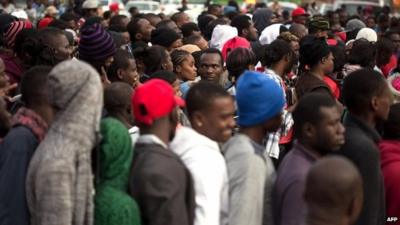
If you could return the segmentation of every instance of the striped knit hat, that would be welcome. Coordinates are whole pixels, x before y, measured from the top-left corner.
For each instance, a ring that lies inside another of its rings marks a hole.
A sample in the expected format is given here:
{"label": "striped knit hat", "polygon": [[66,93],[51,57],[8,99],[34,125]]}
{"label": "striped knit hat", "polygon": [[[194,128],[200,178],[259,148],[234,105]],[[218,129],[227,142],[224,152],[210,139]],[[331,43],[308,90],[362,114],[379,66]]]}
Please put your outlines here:
{"label": "striped knit hat", "polygon": [[115,44],[110,34],[105,31],[99,24],[94,24],[90,26],[84,26],[81,31],[81,35],[78,49],[79,51],[79,58],[82,60],[91,62],[92,61],[100,60],[104,60],[111,56],[113,56],[116,50]]}
{"label": "striped knit hat", "polygon": [[6,46],[7,47],[11,49],[13,48],[15,44],[15,40],[18,33],[24,29],[28,29],[32,28],[32,24],[28,21],[13,21],[6,30],[4,34],[4,38]]}

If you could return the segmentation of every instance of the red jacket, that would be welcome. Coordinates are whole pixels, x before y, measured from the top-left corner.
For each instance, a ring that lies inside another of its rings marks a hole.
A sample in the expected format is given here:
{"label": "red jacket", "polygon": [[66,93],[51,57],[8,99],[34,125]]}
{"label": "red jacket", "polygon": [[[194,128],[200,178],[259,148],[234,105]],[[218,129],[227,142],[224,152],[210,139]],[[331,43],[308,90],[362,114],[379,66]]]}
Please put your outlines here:
{"label": "red jacket", "polygon": [[385,190],[386,198],[386,209],[387,217],[398,217],[399,220],[400,212],[400,151],[400,140],[382,140],[379,146],[381,153],[381,167],[384,179]]}

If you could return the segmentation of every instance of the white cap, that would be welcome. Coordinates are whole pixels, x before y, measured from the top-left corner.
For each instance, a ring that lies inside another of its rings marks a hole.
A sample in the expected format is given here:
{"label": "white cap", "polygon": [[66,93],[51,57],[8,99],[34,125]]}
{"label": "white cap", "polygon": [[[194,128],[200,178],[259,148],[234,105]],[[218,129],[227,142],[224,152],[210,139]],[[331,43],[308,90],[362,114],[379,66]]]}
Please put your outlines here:
{"label": "white cap", "polygon": [[18,9],[14,10],[11,14],[13,16],[19,19],[28,20],[28,16],[26,12],[24,10],[20,9]]}
{"label": "white cap", "polygon": [[99,7],[99,2],[96,0],[88,0],[84,1],[82,5],[82,9],[94,9]]}

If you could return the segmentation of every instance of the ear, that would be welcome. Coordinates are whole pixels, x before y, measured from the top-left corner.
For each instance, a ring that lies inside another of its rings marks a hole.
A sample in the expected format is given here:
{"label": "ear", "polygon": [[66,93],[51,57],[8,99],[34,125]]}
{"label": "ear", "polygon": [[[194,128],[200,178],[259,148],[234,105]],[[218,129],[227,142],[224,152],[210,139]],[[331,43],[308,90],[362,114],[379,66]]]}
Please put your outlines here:
{"label": "ear", "polygon": [[247,29],[242,29],[242,35],[243,37],[247,37],[248,33],[249,35],[249,30]]}
{"label": "ear", "polygon": [[190,118],[190,121],[192,125],[192,127],[200,128],[204,126],[205,117],[204,117],[203,113],[199,112],[200,111],[196,111],[194,112],[193,112]]}
{"label": "ear", "polygon": [[304,133],[305,137],[310,138],[315,136],[316,132],[316,130],[314,126],[310,123],[305,123],[303,127],[303,135]]}
{"label": "ear", "polygon": [[380,107],[379,100],[377,96],[373,96],[371,100],[371,107],[374,112],[378,111]]}
{"label": "ear", "polygon": [[181,65],[178,65],[175,69],[177,73],[181,73],[182,69]]}
{"label": "ear", "polygon": [[117,76],[121,81],[123,78],[123,73],[122,69],[118,69],[117,72]]}
{"label": "ear", "polygon": [[143,34],[137,33],[135,36],[136,41],[137,40],[141,40],[143,36],[141,35]]}

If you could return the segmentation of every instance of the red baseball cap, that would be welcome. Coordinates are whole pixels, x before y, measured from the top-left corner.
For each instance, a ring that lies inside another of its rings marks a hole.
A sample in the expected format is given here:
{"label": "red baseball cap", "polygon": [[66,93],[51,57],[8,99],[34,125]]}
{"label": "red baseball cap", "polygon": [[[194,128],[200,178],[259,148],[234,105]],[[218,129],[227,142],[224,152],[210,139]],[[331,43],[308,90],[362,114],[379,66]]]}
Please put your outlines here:
{"label": "red baseball cap", "polygon": [[307,16],[305,17],[311,16],[301,7],[299,7],[295,9],[292,11],[292,17],[301,16]]}
{"label": "red baseball cap", "polygon": [[223,47],[222,50],[223,59],[226,61],[228,53],[233,50],[240,47],[245,48],[250,48],[250,44],[248,40],[247,42],[247,39],[240,37],[234,37],[226,42]]}
{"label": "red baseball cap", "polygon": [[119,12],[119,4],[115,2],[109,5],[109,7],[110,11],[115,12]]}
{"label": "red baseball cap", "polygon": [[153,79],[136,88],[132,97],[132,106],[135,119],[138,123],[146,124],[147,125],[151,125],[153,121],[165,116],[172,112],[176,106],[184,107],[185,103],[183,99],[175,95],[175,93],[171,85],[165,81],[158,79]]}
{"label": "red baseball cap", "polygon": [[41,19],[38,24],[38,28],[41,29],[48,27],[50,23],[54,20],[52,17],[46,17],[42,19]]}

